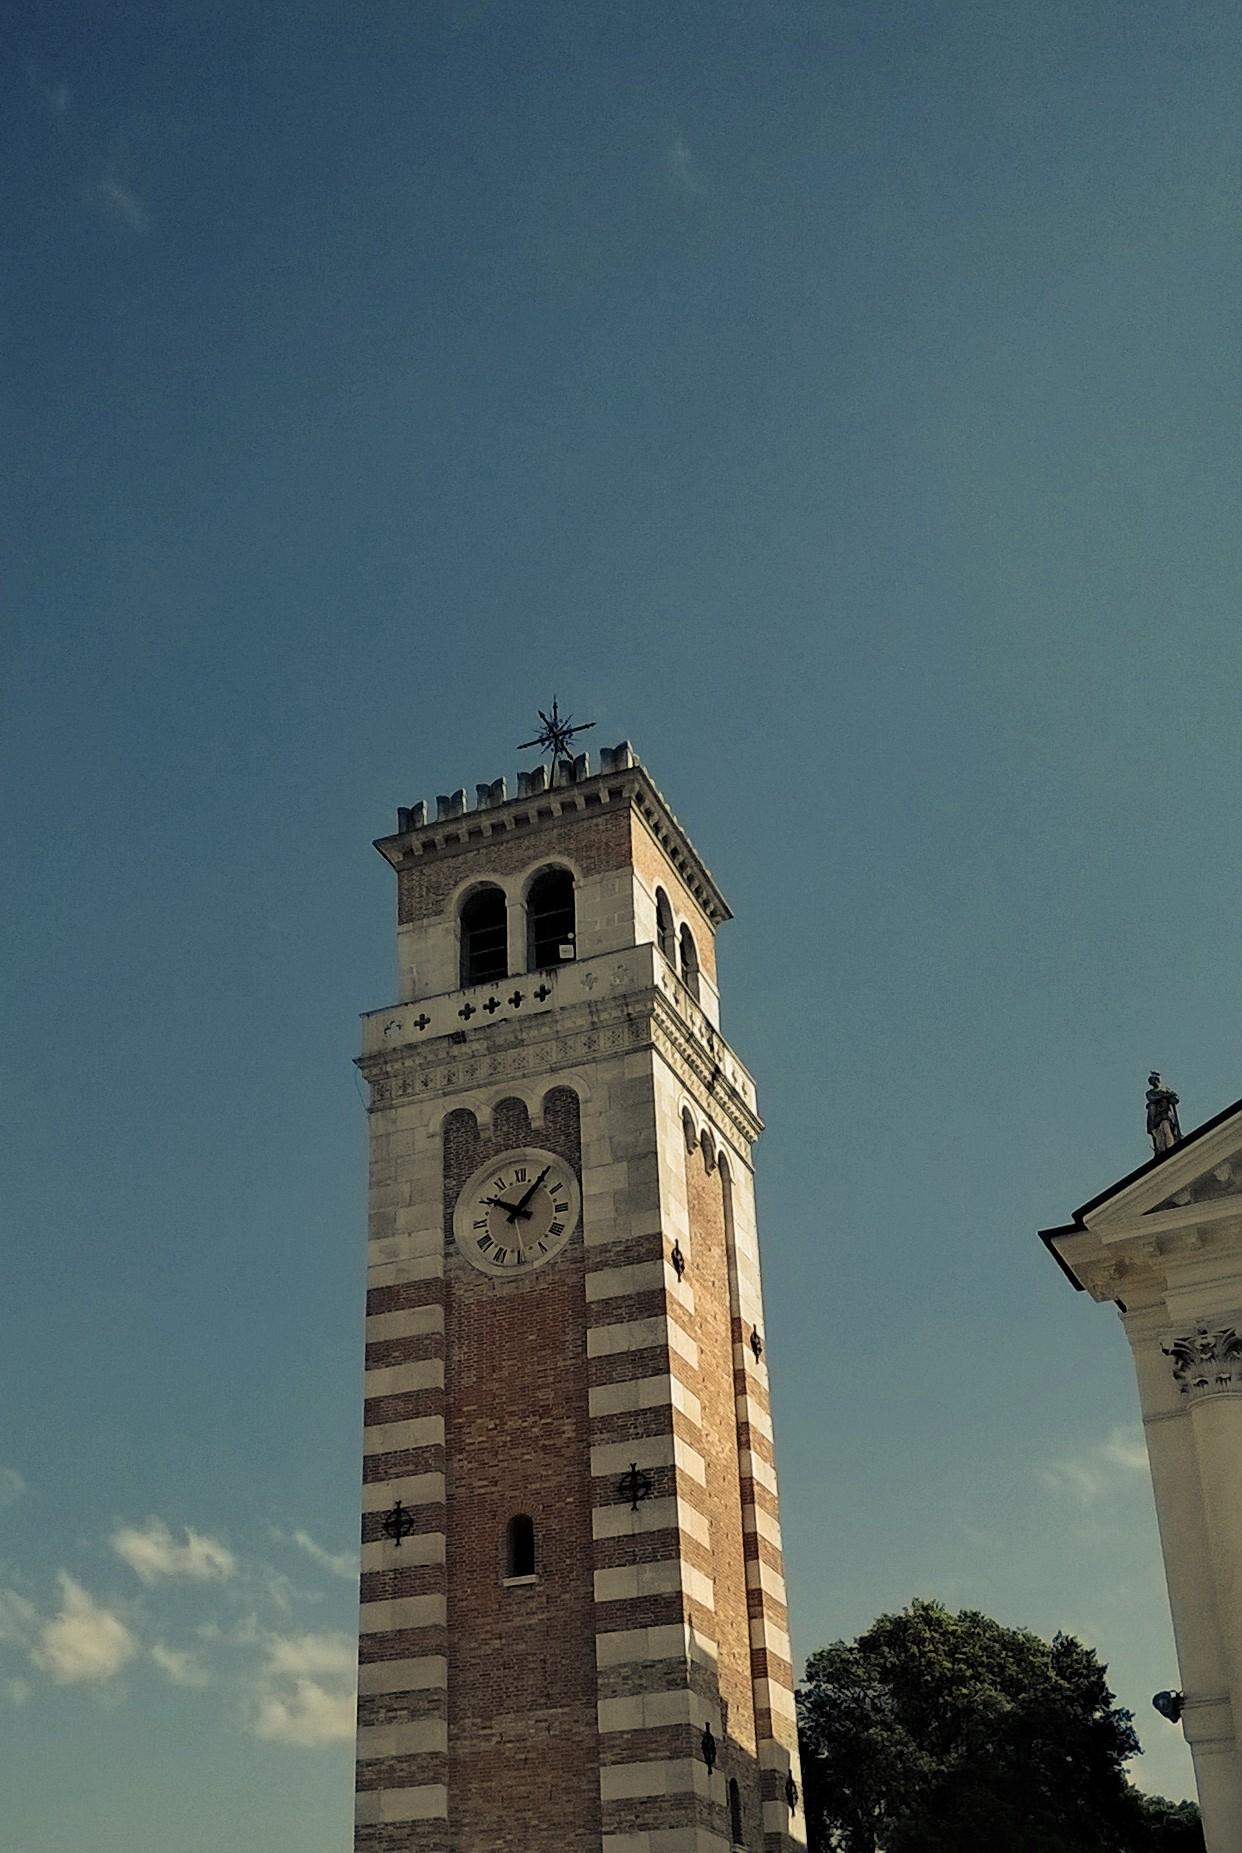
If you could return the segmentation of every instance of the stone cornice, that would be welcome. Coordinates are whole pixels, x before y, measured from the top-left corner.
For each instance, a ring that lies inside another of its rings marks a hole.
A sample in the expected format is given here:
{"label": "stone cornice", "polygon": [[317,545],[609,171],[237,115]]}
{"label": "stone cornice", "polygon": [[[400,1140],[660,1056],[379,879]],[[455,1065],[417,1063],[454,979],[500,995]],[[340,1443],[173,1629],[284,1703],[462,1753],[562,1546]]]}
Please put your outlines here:
{"label": "stone cornice", "polygon": [[371,1087],[371,1110],[385,1108],[403,1099],[438,1097],[554,1073],[647,1047],[657,1048],[703,1105],[723,1114],[736,1130],[747,1152],[762,1130],[761,1119],[729,1078],[726,1064],[735,1062],[732,1052],[714,1030],[710,1047],[684,1023],[661,988],[650,986],[637,991],[567,1005],[518,1021],[510,1019],[477,1027],[460,1038],[444,1034],[423,1042],[377,1048],[357,1058],[357,1065]]}

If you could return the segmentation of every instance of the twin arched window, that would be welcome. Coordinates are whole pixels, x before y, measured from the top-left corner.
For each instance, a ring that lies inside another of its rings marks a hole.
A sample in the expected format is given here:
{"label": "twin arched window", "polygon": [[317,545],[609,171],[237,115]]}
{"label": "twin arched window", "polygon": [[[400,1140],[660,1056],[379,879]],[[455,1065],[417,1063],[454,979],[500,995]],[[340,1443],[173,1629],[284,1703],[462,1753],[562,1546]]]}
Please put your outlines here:
{"label": "twin arched window", "polygon": [[693,998],[698,1002],[700,997],[699,964],[696,945],[689,925],[683,923],[678,934],[668,896],[662,887],[655,890],[656,912],[656,938],[659,951],[680,974],[683,982]]}
{"label": "twin arched window", "polygon": [[[576,931],[574,877],[566,868],[550,868],[536,877],[527,894],[527,968],[540,971],[572,960],[576,955]],[[491,885],[474,890],[463,903],[460,913],[460,982],[462,987],[502,982],[509,974],[507,897],[499,886]]]}

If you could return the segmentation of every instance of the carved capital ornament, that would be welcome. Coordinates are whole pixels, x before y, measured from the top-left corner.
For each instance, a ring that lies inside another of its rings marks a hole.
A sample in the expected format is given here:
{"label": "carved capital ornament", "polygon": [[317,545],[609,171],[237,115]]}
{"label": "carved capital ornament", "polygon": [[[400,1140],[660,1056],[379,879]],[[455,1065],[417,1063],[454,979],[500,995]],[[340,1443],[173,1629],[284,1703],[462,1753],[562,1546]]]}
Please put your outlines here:
{"label": "carved capital ornament", "polygon": [[1162,1344],[1161,1349],[1171,1361],[1172,1373],[1182,1395],[1192,1398],[1225,1393],[1242,1394],[1242,1336],[1233,1326],[1210,1330],[1201,1324],[1191,1333],[1176,1337]]}

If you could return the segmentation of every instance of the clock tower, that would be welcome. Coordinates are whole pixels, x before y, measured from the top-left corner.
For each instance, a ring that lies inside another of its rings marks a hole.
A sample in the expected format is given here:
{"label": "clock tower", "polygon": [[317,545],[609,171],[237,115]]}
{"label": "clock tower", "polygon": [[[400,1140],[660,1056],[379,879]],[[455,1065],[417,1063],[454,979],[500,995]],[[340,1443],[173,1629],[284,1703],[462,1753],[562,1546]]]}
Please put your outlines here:
{"label": "clock tower", "polygon": [[761,1128],[751,1078],[720,1034],[714,934],[730,913],[716,884],[644,768],[622,743],[592,772],[585,754],[519,776],[516,798],[501,780],[404,810],[377,848],[397,874],[400,1001],[364,1017],[361,1069],[369,1085],[370,1173],[355,1853],[794,1853],[804,1838],[753,1193],[752,1150]]}

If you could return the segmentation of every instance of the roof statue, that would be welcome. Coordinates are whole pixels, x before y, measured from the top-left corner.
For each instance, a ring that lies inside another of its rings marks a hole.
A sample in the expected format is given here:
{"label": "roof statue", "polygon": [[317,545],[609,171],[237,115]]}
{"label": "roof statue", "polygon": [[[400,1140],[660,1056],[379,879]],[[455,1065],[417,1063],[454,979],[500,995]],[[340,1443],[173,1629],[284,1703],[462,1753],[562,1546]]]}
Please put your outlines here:
{"label": "roof statue", "polygon": [[1162,1084],[1160,1074],[1153,1071],[1149,1074],[1146,1098],[1146,1129],[1151,1139],[1154,1155],[1159,1156],[1180,1142],[1182,1136],[1177,1111],[1179,1099],[1177,1094]]}

